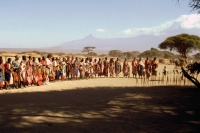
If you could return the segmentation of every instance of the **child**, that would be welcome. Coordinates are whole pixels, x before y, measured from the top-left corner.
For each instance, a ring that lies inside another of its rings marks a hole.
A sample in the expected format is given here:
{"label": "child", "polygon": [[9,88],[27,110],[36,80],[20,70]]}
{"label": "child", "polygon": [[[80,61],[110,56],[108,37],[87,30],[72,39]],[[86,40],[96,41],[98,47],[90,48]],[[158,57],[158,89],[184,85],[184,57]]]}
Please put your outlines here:
{"label": "child", "polygon": [[165,65],[163,71],[164,76],[166,76],[167,72],[167,69]]}

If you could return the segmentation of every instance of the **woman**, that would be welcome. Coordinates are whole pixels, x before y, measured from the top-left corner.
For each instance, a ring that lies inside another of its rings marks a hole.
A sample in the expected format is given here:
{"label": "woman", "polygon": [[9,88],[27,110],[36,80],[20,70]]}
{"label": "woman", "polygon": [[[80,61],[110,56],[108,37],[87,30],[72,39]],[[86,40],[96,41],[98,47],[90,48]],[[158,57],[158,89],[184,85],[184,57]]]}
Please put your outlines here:
{"label": "woman", "polygon": [[43,83],[47,85],[49,84],[49,81],[53,81],[55,78],[55,73],[53,71],[53,62],[52,64],[53,55],[52,54],[48,54],[46,60],[46,75],[47,73],[46,81]]}
{"label": "woman", "polygon": [[84,74],[86,79],[88,79],[90,75],[90,70],[89,61],[87,57],[85,60],[84,66],[84,70],[85,74]]}
{"label": "woman", "polygon": [[92,58],[90,58],[89,61],[89,68],[90,78],[93,78],[94,76],[94,66]]}
{"label": "woman", "polygon": [[84,68],[85,70],[84,65],[84,59],[82,58],[80,62],[79,70],[80,74],[80,79],[84,78],[85,74]]}
{"label": "woman", "polygon": [[33,82],[33,67],[32,69],[33,64],[32,57],[31,56],[27,57],[30,59],[27,61],[27,64],[26,69],[27,67],[26,72],[26,77],[28,86],[30,86]]}
{"label": "woman", "polygon": [[99,58],[98,65],[99,66],[98,73],[98,77],[101,77],[103,75],[102,70],[102,63],[101,58]]}
{"label": "woman", "polygon": [[46,61],[44,60],[42,61],[39,57],[38,59],[38,63],[36,68],[38,69],[36,69],[37,81],[36,82],[38,86],[42,85],[43,83],[43,78],[45,78],[44,74],[45,75],[44,73],[46,73]]}
{"label": "woman", "polygon": [[22,60],[20,64],[20,78],[21,84],[20,82],[20,87],[22,87],[22,84],[25,88],[26,86],[27,80],[26,71],[27,67],[26,56],[22,56]]}
{"label": "woman", "polygon": [[115,62],[115,71],[116,77],[119,77],[119,73],[121,72],[121,64],[118,58],[117,59]]}
{"label": "woman", "polygon": [[19,86],[20,79],[19,74],[19,67],[20,65],[19,58],[16,54],[15,59],[16,60],[12,61],[13,74],[12,72],[13,80],[14,88],[18,88]]}
{"label": "woman", "polygon": [[157,74],[157,68],[158,66],[155,56],[152,62],[151,61],[152,72],[152,76],[155,76],[156,78]]}
{"label": "woman", "polygon": [[[46,66],[47,68],[47,64],[45,56],[42,56],[42,60],[40,62],[40,58],[38,58],[39,64],[37,65],[41,67],[42,68],[38,68],[41,69],[42,78],[44,83],[46,83],[47,77],[47,73],[46,68],[47,70]],[[41,63],[41,66],[40,65]]]}
{"label": "woman", "polygon": [[96,59],[95,58],[93,64],[94,68],[92,69],[94,69],[94,73],[95,79],[98,74],[99,67],[98,63]]}
{"label": "woman", "polygon": [[11,74],[11,58],[8,58],[7,62],[5,64],[5,87],[6,89],[10,88],[10,84]]}
{"label": "woman", "polygon": [[78,78],[79,64],[78,58],[76,57],[74,61],[72,67],[73,65],[74,74],[73,74],[75,79],[77,80]]}
{"label": "woman", "polygon": [[66,76],[68,79],[69,81],[70,77],[70,72],[72,65],[72,63],[69,57],[67,57],[66,64]]}
{"label": "woman", "polygon": [[65,80],[66,78],[66,59],[64,57],[60,65],[61,69],[61,80]]}
{"label": "woman", "polygon": [[4,79],[5,81],[4,75],[5,77],[4,72],[4,66],[3,59],[0,55],[0,89],[2,89],[4,85]]}
{"label": "woman", "polygon": [[114,62],[113,58],[111,58],[109,64],[109,69],[110,77],[113,77],[114,75]]}
{"label": "woman", "polygon": [[109,63],[107,60],[107,57],[105,57],[105,59],[103,63],[104,67],[103,72],[104,77],[108,77],[108,73]]}
{"label": "woman", "polygon": [[138,62],[134,56],[134,58],[132,62],[132,71],[133,77],[137,78],[136,77],[138,72]]}
{"label": "woman", "polygon": [[37,66],[36,59],[37,58],[33,57],[32,65],[33,73],[33,77],[32,84],[35,84],[36,86],[38,78],[37,71]]}
{"label": "woman", "polygon": [[143,78],[141,77],[144,76],[145,73],[144,72],[145,69],[143,68],[145,67],[143,62],[141,58],[139,58],[138,67],[138,72],[139,78]]}
{"label": "woman", "polygon": [[145,70],[147,79],[149,79],[151,71],[151,63],[149,59],[148,60],[148,56],[145,61]]}
{"label": "woman", "polygon": [[125,58],[125,60],[123,64],[123,69],[124,77],[129,77],[130,75],[130,65],[129,67],[128,62]]}

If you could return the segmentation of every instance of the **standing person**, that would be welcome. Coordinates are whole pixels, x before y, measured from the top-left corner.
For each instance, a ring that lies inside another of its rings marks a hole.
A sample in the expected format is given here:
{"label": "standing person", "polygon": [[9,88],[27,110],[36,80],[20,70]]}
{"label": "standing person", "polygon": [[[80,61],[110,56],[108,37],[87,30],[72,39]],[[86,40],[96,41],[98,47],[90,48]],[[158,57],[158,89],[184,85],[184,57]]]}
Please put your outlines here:
{"label": "standing person", "polygon": [[37,72],[36,70],[37,77],[37,81],[36,82],[38,86],[42,85],[44,80],[43,78],[46,78],[45,74],[46,76],[46,62],[47,61],[43,60],[43,64],[41,58],[38,58],[37,70],[36,68]]}
{"label": "standing person", "polygon": [[63,59],[60,66],[61,66],[61,80],[65,80],[66,78],[66,60],[63,56]]}
{"label": "standing person", "polygon": [[118,58],[117,59],[115,62],[115,71],[116,77],[119,77],[119,73],[121,72],[121,64]]}
{"label": "standing person", "polygon": [[85,74],[85,78],[88,79],[90,74],[89,61],[87,57],[85,60],[84,66],[85,70],[84,68]]}
{"label": "standing person", "polygon": [[151,72],[151,63],[148,57],[147,57],[145,61],[145,71],[147,79],[149,79]]}
{"label": "standing person", "polygon": [[[42,78],[42,83],[44,83],[45,85],[47,78],[47,69],[46,71],[47,67],[46,69],[47,65],[46,58],[45,56],[42,56],[42,60],[40,62],[40,58],[38,58],[39,64],[38,63],[39,68],[38,69],[38,73],[39,73],[41,69]],[[37,76],[41,76],[40,74]],[[40,65],[41,63],[41,67]],[[41,78],[40,77],[40,79],[41,79]],[[38,85],[39,85],[39,84],[38,83]]]}
{"label": "standing person", "polygon": [[89,61],[89,65],[90,71],[89,69],[90,73],[90,78],[93,78],[94,76],[94,66],[92,58],[90,58]]}
{"label": "standing person", "polygon": [[105,57],[105,59],[103,63],[104,67],[103,72],[104,77],[108,77],[108,73],[109,63],[107,60],[107,57]]}
{"label": "standing person", "polygon": [[158,65],[156,59],[156,58],[155,56],[151,63],[152,71],[152,76],[155,76],[156,78],[157,74],[157,69]]}
{"label": "standing person", "polygon": [[126,61],[126,57],[123,63],[123,71],[124,77],[129,77],[130,73],[130,67],[127,60]]}
{"label": "standing person", "polygon": [[135,77],[136,78],[138,71],[138,62],[136,58],[134,56],[132,63],[132,69],[133,79]]}
{"label": "standing person", "polygon": [[8,58],[7,62],[5,64],[5,87],[6,89],[10,88],[10,84],[11,74],[11,66],[12,68],[11,63],[11,58]]}
{"label": "standing person", "polygon": [[84,68],[85,70],[84,65],[84,59],[82,58],[80,62],[79,70],[80,74],[80,79],[84,78],[85,74]]}
{"label": "standing person", "polygon": [[94,59],[94,64],[93,62],[94,70],[94,75],[96,79],[97,74],[98,76],[99,66],[97,60],[98,59]]}
{"label": "standing person", "polygon": [[74,79],[75,75],[74,74],[75,68],[74,64],[75,60],[73,56],[72,55],[71,62],[71,66],[70,71],[71,75],[71,79]]}
{"label": "standing person", "polygon": [[20,81],[20,87],[23,87],[21,86],[26,87],[27,80],[26,77],[27,79],[26,74],[26,69],[27,65],[26,56],[24,56],[26,55],[22,56],[22,60],[20,64],[20,79],[21,83]]}
{"label": "standing person", "polygon": [[99,66],[98,73],[98,77],[101,77],[103,74],[102,69],[103,71],[102,67],[102,63],[101,58],[99,58],[98,65]]}
{"label": "standing person", "polygon": [[164,66],[163,71],[163,73],[164,77],[165,77],[168,71],[166,67],[167,66]]}
{"label": "standing person", "polygon": [[138,67],[138,72],[139,78],[143,78],[141,77],[144,76],[144,68],[145,66],[141,58],[139,58]]}
{"label": "standing person", "polygon": [[44,80],[44,84],[48,85],[50,80],[54,80],[55,76],[54,78],[55,75],[53,73],[53,65],[52,61],[53,55],[52,54],[48,54],[46,60],[46,74],[47,76],[45,82]]}
{"label": "standing person", "polygon": [[110,77],[114,77],[114,72],[115,64],[113,58],[110,58],[109,67],[109,69]]}
{"label": "standing person", "polygon": [[66,64],[66,76],[68,79],[69,81],[70,77],[70,72],[72,65],[71,61],[69,57],[67,57]]}
{"label": "standing person", "polygon": [[4,85],[5,75],[4,74],[5,70],[4,69],[4,65],[2,56],[0,56],[0,89],[2,89]]}
{"label": "standing person", "polygon": [[79,65],[79,63],[78,58],[76,56],[75,59],[73,63],[74,75],[74,77],[77,81],[78,77]]}
{"label": "standing person", "polygon": [[27,57],[30,59],[27,61],[26,68],[26,77],[28,86],[32,84],[33,82],[33,64],[32,57],[31,56]]}
{"label": "standing person", "polygon": [[37,64],[36,59],[37,58],[33,57],[32,64],[33,74],[32,72],[33,76],[32,84],[36,85],[37,83],[38,77],[37,68]]}
{"label": "standing person", "polygon": [[16,60],[12,61],[13,74],[12,72],[13,80],[14,88],[18,88],[19,86],[20,79],[19,72],[19,65],[20,67],[19,56],[17,55],[16,54],[15,59]]}
{"label": "standing person", "polygon": [[57,58],[52,58],[53,66],[53,75],[55,76],[55,80],[58,81],[60,77],[60,69],[61,71],[60,66],[60,60],[57,56]]}
{"label": "standing person", "polygon": [[57,64],[57,70],[56,77],[57,75],[57,80],[60,80],[62,71],[61,70],[61,60],[59,56],[56,60]]}

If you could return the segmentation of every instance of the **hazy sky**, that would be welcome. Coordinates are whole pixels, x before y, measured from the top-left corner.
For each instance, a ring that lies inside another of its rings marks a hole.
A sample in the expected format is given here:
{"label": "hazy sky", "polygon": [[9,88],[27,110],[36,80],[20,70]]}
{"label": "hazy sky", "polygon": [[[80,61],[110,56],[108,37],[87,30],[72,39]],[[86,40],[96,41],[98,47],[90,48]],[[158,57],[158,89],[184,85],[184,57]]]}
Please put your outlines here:
{"label": "hazy sky", "polygon": [[27,47],[47,47],[57,45],[69,41],[81,39],[90,34],[98,38],[119,38],[135,36],[140,32],[150,30],[159,30],[159,28],[165,27],[167,23],[173,20],[177,20],[182,15],[196,14],[196,11],[191,11],[188,5],[189,0],[180,0],[180,4],[177,4],[177,0],[0,0],[0,45],[5,44],[10,45],[14,43],[16,47],[20,46]]}

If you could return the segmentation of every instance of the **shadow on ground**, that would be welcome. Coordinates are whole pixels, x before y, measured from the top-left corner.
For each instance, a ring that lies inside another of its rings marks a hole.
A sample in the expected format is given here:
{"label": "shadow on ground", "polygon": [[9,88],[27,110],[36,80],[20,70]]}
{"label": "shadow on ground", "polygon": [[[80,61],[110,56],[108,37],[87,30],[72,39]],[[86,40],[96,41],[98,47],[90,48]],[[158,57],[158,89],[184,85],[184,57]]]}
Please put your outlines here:
{"label": "shadow on ground", "polygon": [[22,133],[31,132],[37,133],[52,132],[103,132],[113,133],[122,132],[167,132],[165,133],[174,132],[196,132],[200,131],[200,90],[194,87],[172,86],[164,87],[155,86],[157,87],[108,87],[86,88],[80,88],[72,90],[43,92],[20,93],[0,94],[0,133],[18,132]]}

